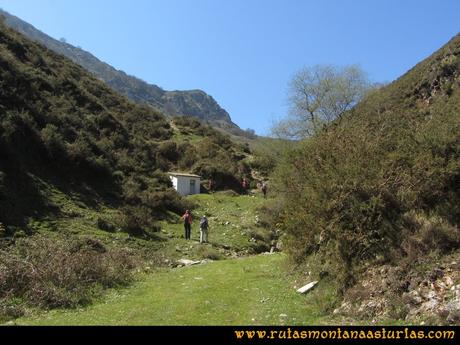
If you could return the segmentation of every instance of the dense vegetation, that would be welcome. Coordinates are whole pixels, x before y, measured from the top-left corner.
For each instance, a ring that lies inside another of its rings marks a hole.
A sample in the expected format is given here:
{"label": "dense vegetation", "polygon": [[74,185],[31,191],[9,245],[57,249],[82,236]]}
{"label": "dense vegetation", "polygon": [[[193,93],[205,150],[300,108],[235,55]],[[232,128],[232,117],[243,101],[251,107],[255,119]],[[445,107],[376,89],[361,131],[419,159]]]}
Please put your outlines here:
{"label": "dense vegetation", "polygon": [[456,36],[446,46],[393,83],[374,92],[340,120],[326,127],[320,132],[302,142],[300,147],[290,151],[277,171],[277,184],[282,204],[281,210],[273,213],[276,219],[272,223],[285,232],[288,249],[297,263],[303,263],[311,254],[316,257],[321,276],[332,275],[337,278],[341,292],[354,282],[356,270],[365,262],[413,262],[432,252],[444,254],[459,248],[460,242],[460,128],[460,36]]}
{"label": "dense vegetation", "polygon": [[[241,191],[241,181],[243,177],[251,179],[251,170],[245,158],[251,153],[247,144],[236,144],[227,136],[215,130],[208,125],[201,124],[198,120],[188,117],[179,117],[172,120],[179,132],[179,136],[175,139],[179,142],[176,144],[171,143],[169,154],[173,156],[183,153],[177,164],[180,170],[191,171],[202,176],[206,179],[213,179],[215,189],[224,189],[228,188],[237,191]],[[189,135],[196,136],[203,139],[194,142],[194,146],[190,144],[193,139],[186,139]]]}
{"label": "dense vegetation", "polygon": [[[245,161],[250,152],[247,146],[233,143],[228,136],[194,119],[178,117],[171,121],[153,108],[133,103],[68,59],[29,40],[0,23],[0,282],[0,319],[20,316],[24,305],[44,308],[69,307],[89,303],[102,289],[130,283],[132,269],[148,260],[155,265],[156,251],[166,239],[158,235],[161,223],[193,205],[174,191],[166,172],[173,170],[198,173],[215,181],[214,188],[240,190],[241,177],[250,177],[250,170]],[[146,243],[133,241],[133,237],[145,239]]]}
{"label": "dense vegetation", "polygon": [[0,320],[22,316],[24,302],[30,305],[46,308],[73,307],[90,303],[105,288],[128,285],[133,279],[132,269],[137,266],[135,258],[131,250],[108,250],[100,242],[93,240],[60,240],[43,235],[38,235],[33,237],[19,239],[14,247],[9,250],[0,250]]}
{"label": "dense vegetation", "polygon": [[123,224],[127,231],[139,232],[144,220],[161,217],[166,211],[180,212],[186,205],[170,187],[170,183],[164,172],[175,168],[188,169],[218,179],[223,175],[221,186],[233,185],[240,177],[237,173],[246,171],[238,168],[245,156],[244,147],[237,147],[224,135],[196,121],[179,120],[181,132],[187,133],[179,145],[175,143],[174,131],[163,115],[149,107],[136,105],[117,94],[82,68],[36,43],[31,42],[2,25],[0,35],[0,220],[6,227],[6,232],[14,232],[15,226],[26,227],[30,218],[38,218],[49,213],[59,214],[59,205],[51,205],[40,190],[41,181],[49,182],[68,193],[77,195],[87,203],[103,202],[124,208],[128,217]]}
{"label": "dense vegetation", "polygon": [[93,78],[81,68],[71,63],[66,59],[24,39],[10,30],[3,27],[0,33],[1,99],[0,108],[1,116],[0,131],[1,177],[1,201],[0,221],[7,225],[25,225],[26,218],[52,210],[40,193],[39,180],[49,180],[70,192],[93,194],[115,203],[123,198],[128,202],[150,192],[156,194],[163,201],[153,210],[160,212],[164,205],[179,207],[180,202],[168,188],[167,178],[159,172],[156,157],[157,145],[172,136],[172,130],[162,115],[148,108],[135,106],[109,89],[101,82]]}

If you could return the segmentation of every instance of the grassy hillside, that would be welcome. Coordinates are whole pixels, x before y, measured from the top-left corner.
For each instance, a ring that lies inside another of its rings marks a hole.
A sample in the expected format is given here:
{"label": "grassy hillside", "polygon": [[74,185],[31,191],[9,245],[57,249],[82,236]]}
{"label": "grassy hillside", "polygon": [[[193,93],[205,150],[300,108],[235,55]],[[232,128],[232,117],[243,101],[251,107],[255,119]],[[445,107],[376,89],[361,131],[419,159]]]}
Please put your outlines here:
{"label": "grassy hillside", "polygon": [[[398,265],[401,269],[401,277],[409,277],[413,267],[428,259],[436,262],[438,258],[458,250],[460,245],[460,92],[460,34],[440,50],[393,83],[374,92],[339,122],[334,123],[287,154],[277,173],[278,188],[283,206],[273,222],[285,233],[289,252],[300,264],[313,254],[318,262],[318,274],[335,276],[341,293],[354,284],[368,263]],[[409,291],[410,281],[398,283],[396,277],[392,288],[397,296]]]}
{"label": "grassy hillside", "polygon": [[265,200],[259,196],[241,196],[229,195],[226,191],[212,194],[195,195],[188,198],[197,206],[193,211],[194,222],[191,235],[194,241],[199,241],[199,218],[203,215],[207,215],[210,224],[209,237],[209,244],[201,245],[197,242],[190,242],[183,239],[184,235],[183,223],[177,220],[161,221],[162,232],[157,235],[167,241],[167,245],[161,246],[161,254],[164,258],[171,259],[187,258],[197,260],[205,258],[216,260],[238,257],[270,251],[271,247],[275,245],[276,234],[265,229],[264,219],[260,216]]}
{"label": "grassy hillside", "polygon": [[[241,178],[251,173],[245,162],[250,152],[246,146],[234,143],[225,135],[193,119],[177,118],[172,121],[150,107],[137,105],[124,98],[76,64],[44,47],[27,39],[0,23],[0,282],[0,319],[15,318],[31,306],[43,308],[73,307],[90,303],[104,289],[126,285],[133,281],[134,269],[147,263],[152,266],[167,265],[164,260],[175,260],[175,245],[183,245],[183,240],[169,237],[160,232],[161,227],[175,226],[185,208],[200,208],[192,199],[181,198],[172,188],[166,171],[176,170],[199,173],[206,179],[214,179],[216,189],[233,189],[239,192]],[[222,252],[210,250],[194,253],[195,257],[224,256],[233,249],[227,246]],[[245,244],[236,251],[251,250],[250,238],[245,234]]]}
{"label": "grassy hillside", "polygon": [[[187,121],[176,120],[180,128],[172,126],[164,116],[148,107],[136,105],[119,95],[77,65],[45,48],[28,40],[2,25],[0,29],[0,156],[0,220],[9,232],[14,232],[13,226],[27,228],[28,221],[52,214],[58,215],[60,206],[51,203],[41,187],[47,183],[89,205],[108,204],[118,207],[127,205],[126,212],[130,217],[126,226],[135,232],[149,217],[155,219],[172,210],[179,212],[186,206],[170,188],[168,179],[164,172],[178,169],[201,173],[207,178],[214,178],[220,182],[220,187],[238,187],[238,181],[246,173],[243,161],[249,151],[244,147],[235,144],[226,136],[193,120]],[[177,133],[183,137],[180,142],[176,140]]]}

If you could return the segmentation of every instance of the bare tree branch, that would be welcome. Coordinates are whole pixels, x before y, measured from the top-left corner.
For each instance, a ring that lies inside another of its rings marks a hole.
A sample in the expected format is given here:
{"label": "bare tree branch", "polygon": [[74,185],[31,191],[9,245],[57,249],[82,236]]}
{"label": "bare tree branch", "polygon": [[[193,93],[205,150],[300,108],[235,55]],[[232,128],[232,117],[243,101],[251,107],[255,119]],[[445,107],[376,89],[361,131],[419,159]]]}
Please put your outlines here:
{"label": "bare tree branch", "polygon": [[327,124],[339,119],[362,99],[371,87],[369,80],[360,67],[353,65],[341,67],[326,65],[318,65],[311,67],[305,68],[296,73],[289,84],[289,99],[290,109],[288,117],[277,124],[272,131],[275,135],[293,139],[301,139],[315,134]]}

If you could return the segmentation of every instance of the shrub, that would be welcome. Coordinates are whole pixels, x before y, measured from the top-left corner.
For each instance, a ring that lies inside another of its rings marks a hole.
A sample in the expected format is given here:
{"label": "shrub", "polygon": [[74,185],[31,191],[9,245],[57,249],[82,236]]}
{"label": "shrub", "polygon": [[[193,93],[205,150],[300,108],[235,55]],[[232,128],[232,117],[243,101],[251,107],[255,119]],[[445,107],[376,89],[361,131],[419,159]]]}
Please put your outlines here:
{"label": "shrub", "polygon": [[179,155],[177,148],[177,144],[175,142],[171,141],[167,141],[163,143],[158,147],[158,153],[162,158],[166,159],[171,162],[177,162]]}
{"label": "shrub", "polygon": [[266,154],[255,154],[253,158],[249,163],[250,167],[255,170],[262,172],[263,174],[267,175],[273,172],[276,166],[277,162],[276,158],[270,155]]}
{"label": "shrub", "polygon": [[263,253],[266,252],[270,251],[270,245],[264,242],[260,241],[256,241],[250,244],[250,251],[255,254]]}
{"label": "shrub", "polygon": [[26,304],[43,308],[74,307],[90,303],[99,290],[129,284],[133,279],[132,271],[135,266],[135,260],[130,252],[119,250],[107,250],[97,241],[89,239],[83,241],[79,240],[51,239],[39,235],[33,237],[17,240],[15,247],[0,252],[0,300],[6,301],[15,298],[22,300]]}
{"label": "shrub", "polygon": [[325,315],[330,316],[334,309],[337,305],[339,301],[335,290],[334,289],[334,282],[328,277],[323,279],[322,278],[320,285],[315,288],[312,292],[312,301],[316,307],[321,313]]}
{"label": "shrub", "polygon": [[233,197],[237,197],[239,194],[232,190],[227,190],[219,192],[219,194],[223,195],[224,196]]}
{"label": "shrub", "polygon": [[426,246],[432,250],[437,250],[444,254],[450,251],[455,250],[460,248],[460,231],[458,227],[451,225],[442,219],[440,218],[435,218],[428,221],[424,222],[420,230],[421,240]]}
{"label": "shrub", "polygon": [[202,158],[203,159],[212,159],[216,157],[221,150],[221,147],[218,146],[212,139],[213,138],[205,138],[198,144],[196,149],[197,151],[198,156]]}
{"label": "shrub", "polygon": [[145,187],[145,185],[143,181],[138,178],[128,177],[125,181],[123,185],[123,195],[125,199],[128,203],[137,203],[139,202],[142,191]]}
{"label": "shrub", "polygon": [[182,152],[181,157],[178,163],[178,167],[181,169],[186,170],[190,169],[198,160],[198,157],[196,152],[196,148],[192,145],[188,143],[182,143],[178,148],[178,152]]}
{"label": "shrub", "polygon": [[9,320],[18,318],[24,315],[25,311],[22,305],[17,304],[21,302],[14,299],[0,299],[0,322],[5,322]]}
{"label": "shrub", "polygon": [[237,176],[236,167],[232,166],[228,167],[225,165],[226,161],[223,157],[223,159],[209,160],[203,160],[194,166],[193,172],[201,176],[206,179],[212,179],[214,182],[214,190],[231,189],[239,193],[242,192],[242,188],[240,180]]}
{"label": "shrub", "polygon": [[222,256],[217,250],[207,246],[201,246],[198,250],[198,255],[202,257],[203,258],[213,260],[218,260],[222,259]]}
{"label": "shrub", "polygon": [[41,136],[45,146],[50,154],[51,158],[57,159],[61,159],[65,158],[65,153],[64,140],[62,136],[59,132],[56,126],[49,124],[41,130]]}
{"label": "shrub", "polygon": [[185,127],[193,129],[197,129],[203,126],[198,120],[192,117],[188,116],[180,116],[178,117],[174,117],[173,121],[175,125],[179,126],[180,127]]}
{"label": "shrub", "polygon": [[263,242],[269,246],[271,242],[272,236],[270,232],[264,229],[258,228],[254,228],[256,229],[251,229],[249,232],[250,237],[251,237],[259,241]]}
{"label": "shrub", "polygon": [[388,313],[388,317],[394,320],[405,320],[406,317],[410,309],[409,307],[398,294],[393,294],[391,300],[390,298],[390,303]]}
{"label": "shrub", "polygon": [[101,230],[109,232],[114,232],[116,231],[116,227],[112,224],[105,220],[101,218],[98,218],[97,221],[97,227]]}
{"label": "shrub", "polygon": [[151,223],[151,217],[150,210],[146,209],[145,207],[125,206],[121,211],[116,220],[118,227],[123,231],[133,236],[146,236],[145,227]]}
{"label": "shrub", "polygon": [[460,248],[460,229],[456,226],[450,224],[440,217],[428,217],[420,213],[410,212],[404,215],[405,223],[407,234],[402,244],[403,253],[406,257],[408,262],[414,261],[418,257],[432,252],[436,252],[440,254],[446,254],[456,249]]}
{"label": "shrub", "polygon": [[160,196],[164,207],[178,214],[183,212],[184,210],[188,209],[193,210],[196,206],[193,201],[182,198],[173,190],[167,190],[160,193]]}

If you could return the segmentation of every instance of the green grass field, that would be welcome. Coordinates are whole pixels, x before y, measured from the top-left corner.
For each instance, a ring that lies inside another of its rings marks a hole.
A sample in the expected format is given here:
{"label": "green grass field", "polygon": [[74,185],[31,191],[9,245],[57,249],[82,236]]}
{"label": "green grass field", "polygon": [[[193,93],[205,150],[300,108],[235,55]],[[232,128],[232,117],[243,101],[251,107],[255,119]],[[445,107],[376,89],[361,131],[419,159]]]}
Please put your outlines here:
{"label": "green grass field", "polygon": [[327,321],[318,310],[317,300],[320,288],[305,296],[296,292],[293,286],[293,277],[284,273],[285,255],[275,254],[220,261],[199,265],[152,273],[128,289],[112,291],[100,302],[86,308],[68,311],[57,310],[39,314],[34,317],[18,319],[16,323],[22,325],[278,325],[282,324],[297,325],[319,324]]}
{"label": "green grass field", "polygon": [[[109,246],[141,248],[161,257],[160,262],[174,263],[178,259],[200,260],[207,257],[215,261],[194,266],[178,268],[166,267],[159,268],[152,262],[150,269],[140,270],[135,284],[127,288],[109,290],[92,305],[72,310],[56,310],[46,311],[28,308],[24,317],[13,322],[23,325],[283,325],[327,323],[329,319],[321,312],[331,299],[330,288],[323,281],[317,289],[307,296],[297,293],[295,288],[307,283],[300,272],[293,276],[284,254],[254,255],[255,249],[270,242],[270,233],[262,227],[258,214],[265,201],[260,195],[235,196],[230,193],[203,194],[188,197],[196,206],[193,211],[195,220],[192,229],[192,240],[184,240],[182,223],[177,215],[171,215],[168,221],[160,221],[161,231],[155,234],[156,239],[131,238],[124,232],[109,233],[96,229],[96,221],[100,216],[108,218],[117,211],[101,206],[97,210],[89,210],[86,206],[68,198],[57,191],[51,190],[52,197],[62,206],[64,216],[57,220],[36,222],[36,230],[42,233],[68,232],[75,236],[98,238]],[[199,219],[204,213],[208,216],[210,227],[210,244],[199,244]]]}
{"label": "green grass field", "polygon": [[[43,183],[42,189],[52,204],[59,206],[59,214],[37,219],[30,219],[29,226],[33,231],[51,236],[64,234],[84,238],[90,237],[98,240],[108,246],[123,247],[127,246],[141,249],[169,261],[184,258],[190,259],[223,258],[237,254],[241,256],[262,251],[269,250],[270,234],[258,224],[258,208],[262,206],[265,201],[259,196],[234,196],[224,192],[196,195],[187,197],[197,206],[193,211],[194,221],[192,228],[192,241],[185,241],[183,224],[179,216],[171,213],[167,219],[157,223],[161,228],[160,232],[154,234],[154,238],[131,238],[125,231],[108,232],[98,229],[97,221],[101,218],[112,223],[119,213],[116,209],[97,200],[93,201],[98,207],[89,207],[85,202],[67,194],[47,184]],[[210,245],[199,245],[199,219],[204,213],[208,216],[210,225],[209,234]],[[256,239],[251,240],[255,235]]]}
{"label": "green grass field", "polygon": [[[198,259],[203,257],[203,246],[199,246],[199,219],[205,213],[209,221],[209,241],[211,246],[206,246],[208,251],[215,250],[224,256],[233,253],[245,255],[251,252],[256,248],[269,243],[270,234],[258,224],[258,208],[262,206],[264,201],[260,196],[233,196],[222,193],[196,195],[187,197],[198,206],[192,211],[194,219],[191,233],[192,241],[185,241],[183,223],[176,215],[175,222],[170,220],[161,222],[162,233],[158,236],[169,240],[163,247],[163,251],[172,257],[177,257],[180,253],[188,258]],[[251,241],[254,236],[258,238]]]}

